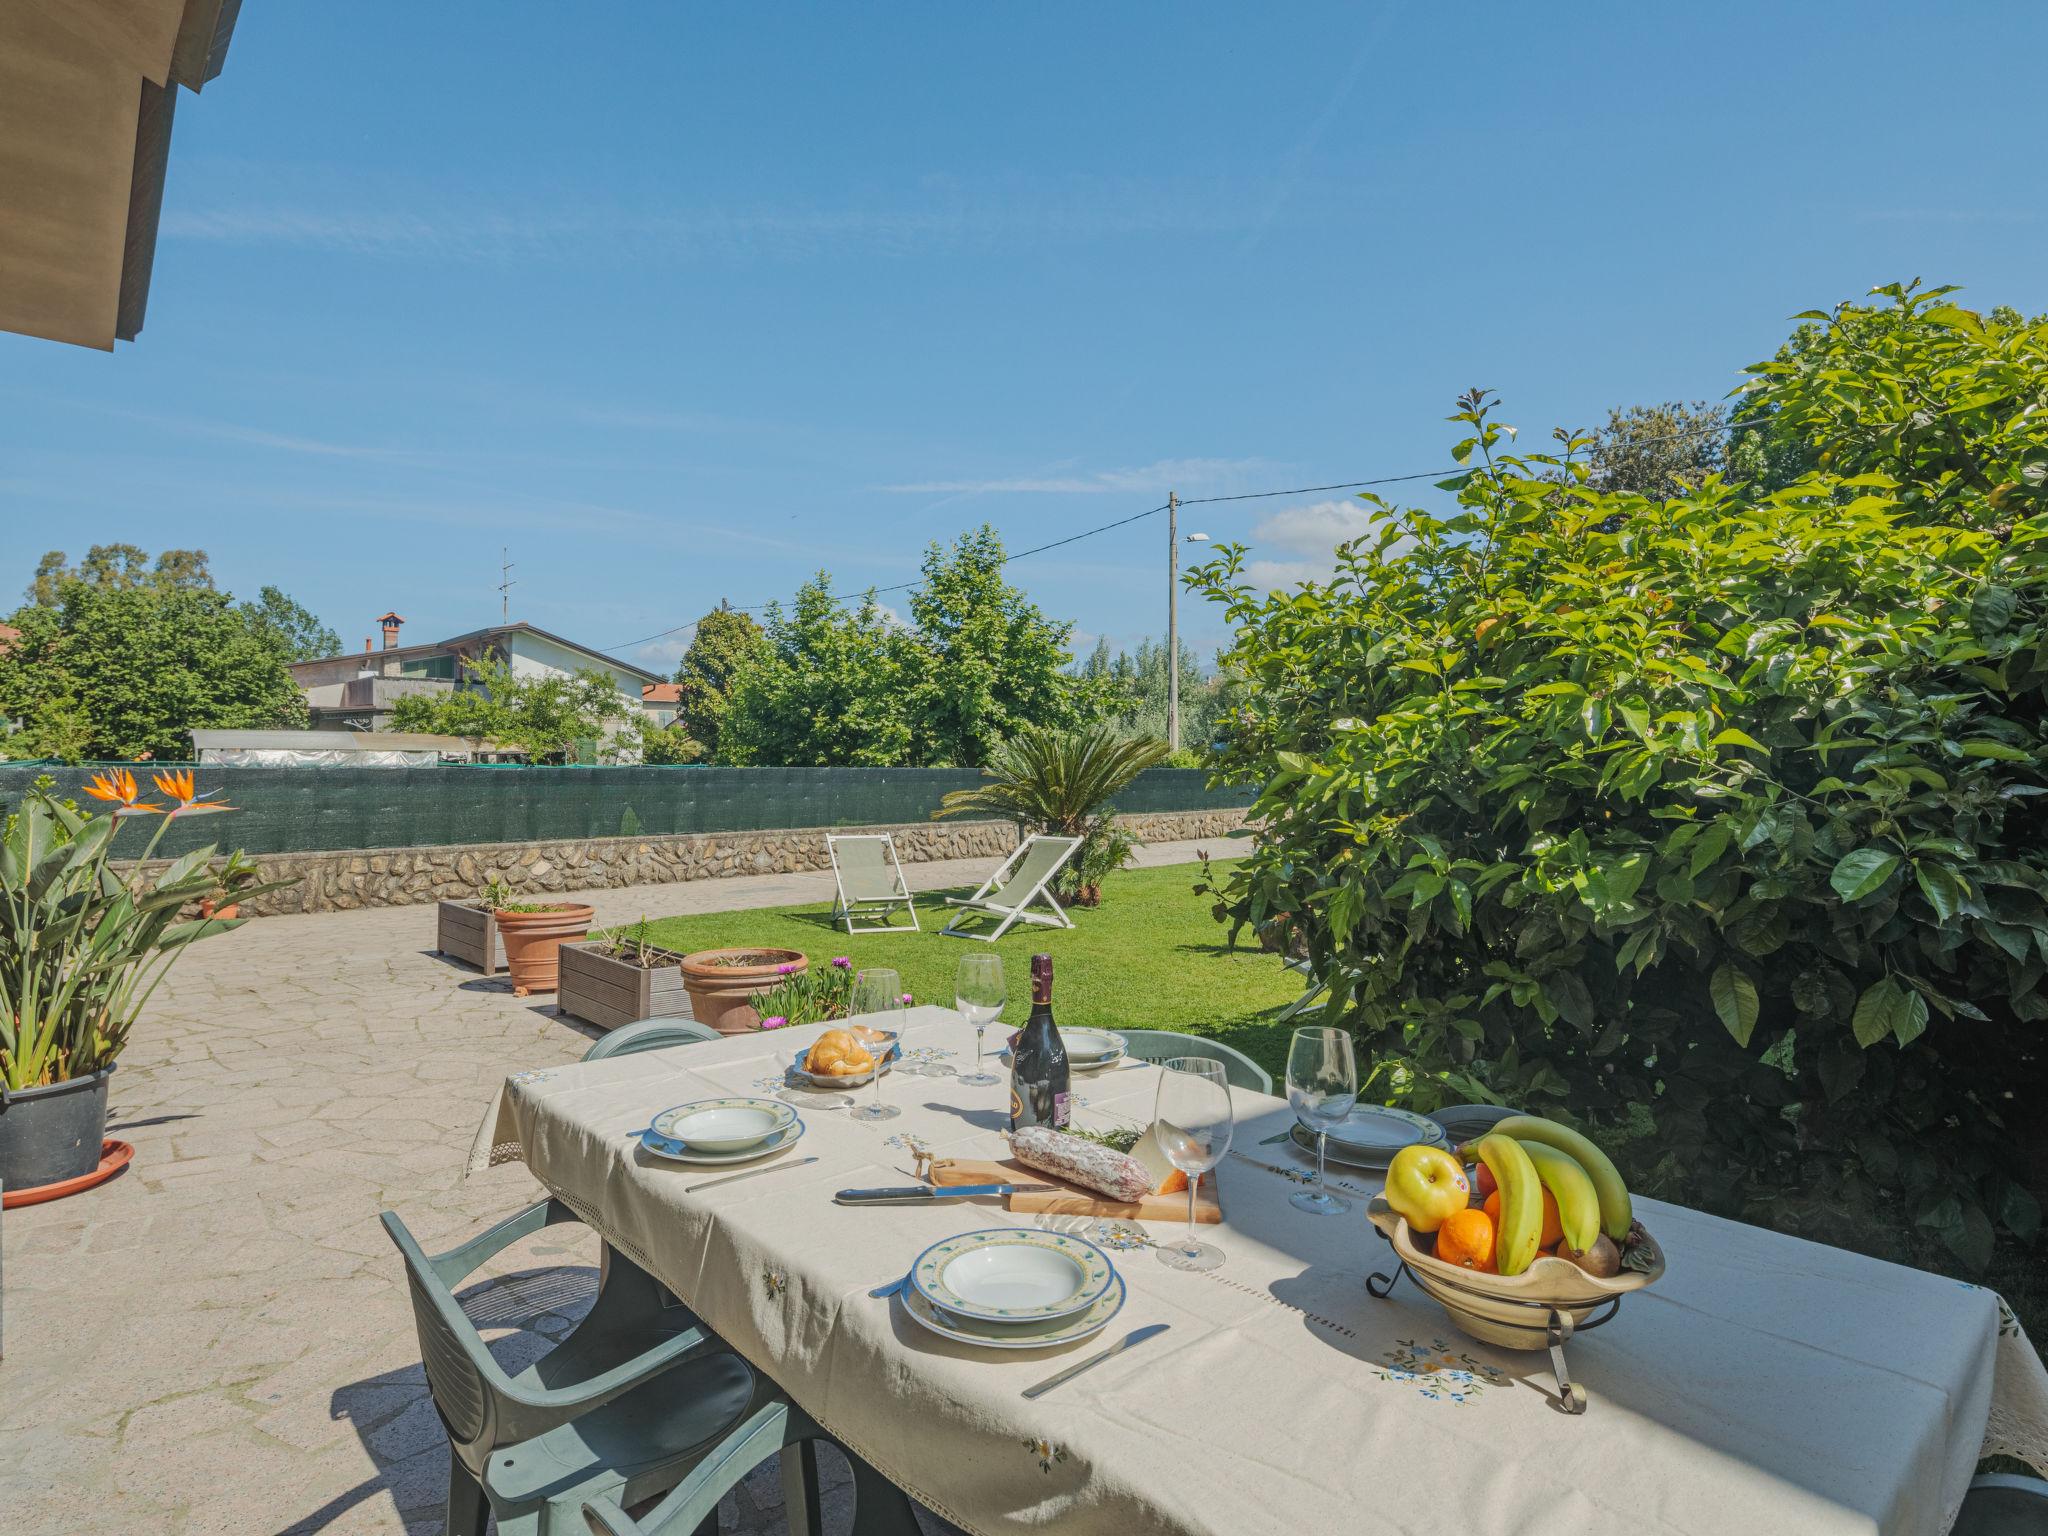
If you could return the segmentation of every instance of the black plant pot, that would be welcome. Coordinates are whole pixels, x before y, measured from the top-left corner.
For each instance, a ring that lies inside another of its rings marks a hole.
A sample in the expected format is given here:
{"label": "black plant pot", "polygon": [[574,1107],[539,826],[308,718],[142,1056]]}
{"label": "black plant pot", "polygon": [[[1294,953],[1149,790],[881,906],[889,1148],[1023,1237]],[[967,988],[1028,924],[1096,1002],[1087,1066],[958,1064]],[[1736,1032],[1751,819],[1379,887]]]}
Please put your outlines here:
{"label": "black plant pot", "polygon": [[25,1090],[0,1090],[0,1181],[8,1194],[83,1176],[99,1166],[107,1116],[108,1082],[113,1066],[91,1075]]}

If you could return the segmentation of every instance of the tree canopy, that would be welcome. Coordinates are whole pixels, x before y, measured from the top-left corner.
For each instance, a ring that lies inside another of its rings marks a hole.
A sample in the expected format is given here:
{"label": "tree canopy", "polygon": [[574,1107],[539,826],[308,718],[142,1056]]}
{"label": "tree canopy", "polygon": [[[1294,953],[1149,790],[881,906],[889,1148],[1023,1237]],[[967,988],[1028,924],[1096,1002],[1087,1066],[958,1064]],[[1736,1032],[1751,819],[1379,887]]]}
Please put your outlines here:
{"label": "tree canopy", "polygon": [[789,609],[773,604],[766,614],[763,650],[751,651],[733,676],[730,709],[721,724],[717,756],[725,762],[812,765],[922,766],[983,763],[997,743],[1030,727],[1070,728],[1098,715],[1109,691],[1105,683],[1069,673],[1071,624],[1047,618],[1021,590],[1002,580],[1003,548],[993,529],[983,526],[947,547],[934,542],[923,559],[922,580],[907,602],[909,622],[898,621],[869,594],[851,606],[833,596],[830,574],[821,572],[800,589]]}
{"label": "tree canopy", "polygon": [[403,695],[392,704],[391,729],[480,739],[525,752],[533,762],[575,761],[582,743],[591,742],[602,756],[637,755],[640,743],[638,703],[625,698],[610,675],[588,669],[574,674],[517,675],[507,661],[486,657],[466,664],[465,686],[453,690]]}
{"label": "tree canopy", "polygon": [[258,599],[239,604],[239,610],[253,631],[293,662],[312,660],[338,655],[342,643],[337,632],[320,621],[317,616],[272,584],[259,589]]}
{"label": "tree canopy", "polygon": [[1584,437],[1558,455],[1512,456],[1490,400],[1461,400],[1454,513],[1384,508],[1381,531],[1341,550],[1334,580],[1270,595],[1237,580],[1245,552],[1228,546],[1191,583],[1226,605],[1238,632],[1228,657],[1248,686],[1222,769],[1263,790],[1252,814],[1266,825],[1250,859],[1214,881],[1220,919],[1283,928],[1332,987],[1327,1019],[1355,1027],[1374,1064],[1374,1092],[1427,1106],[1480,1096],[1591,1122],[1648,1191],[1855,1246],[1899,1241],[1874,1215],[1891,1212],[1981,1270],[2000,1230],[2031,1243],[2040,1205],[2016,1170],[2013,1115],[2048,1091],[2040,1038],[2048,997],[2048,323],[1974,314],[1935,291],[1892,285],[1866,303],[1813,312],[1787,352],[1753,367],[1735,413],[1762,419],[1758,463],[1812,467],[1781,484],[1710,476],[1669,496],[1611,489],[1588,469]]}
{"label": "tree canopy", "polygon": [[276,643],[254,630],[226,595],[205,587],[70,580],[63,584],[57,604],[25,607],[12,618],[22,635],[0,657],[0,714],[23,721],[22,731],[8,741],[9,750],[67,758],[186,758],[192,729],[304,726],[307,710]]}
{"label": "tree canopy", "polygon": [[138,546],[119,542],[91,546],[83,559],[73,566],[61,550],[48,551],[40,560],[24,598],[28,603],[51,608],[61,603],[63,587],[74,581],[117,590],[144,587],[212,590],[214,584],[205,550],[165,550],[157,555],[152,566],[148,553]]}
{"label": "tree canopy", "polygon": [[760,625],[748,614],[723,603],[699,620],[675,676],[680,695],[678,721],[707,754],[717,753],[735,687],[742,675],[768,658],[769,645]]}

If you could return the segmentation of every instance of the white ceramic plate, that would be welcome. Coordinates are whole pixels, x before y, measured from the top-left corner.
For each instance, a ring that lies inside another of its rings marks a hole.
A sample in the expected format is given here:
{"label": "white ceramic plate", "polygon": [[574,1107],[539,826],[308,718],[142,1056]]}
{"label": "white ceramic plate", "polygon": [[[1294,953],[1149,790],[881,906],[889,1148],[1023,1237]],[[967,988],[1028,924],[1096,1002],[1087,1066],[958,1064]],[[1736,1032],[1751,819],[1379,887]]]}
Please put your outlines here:
{"label": "white ceramic plate", "polygon": [[1116,1272],[1104,1251],[1072,1234],[1027,1228],[998,1228],[962,1234],[931,1245],[911,1265],[910,1282],[926,1300],[957,1318],[996,1324],[1046,1322],[1076,1314],[1092,1306],[1112,1283]]}
{"label": "white ceramic plate", "polygon": [[[1353,1146],[1341,1141],[1333,1134],[1329,1139],[1328,1156],[1330,1161],[1360,1168],[1384,1172],[1400,1147],[1365,1148]],[[1292,1143],[1313,1158],[1316,1152],[1316,1135],[1306,1127],[1298,1123],[1289,1130]],[[1443,1135],[1441,1127],[1435,1127],[1435,1137],[1416,1132],[1410,1144],[1449,1146],[1448,1138]]]}
{"label": "white ceramic plate", "polygon": [[698,1152],[735,1152],[747,1149],[786,1129],[797,1116],[792,1106],[772,1100],[743,1097],[695,1101],[666,1110],[652,1118],[651,1129],[659,1136]]}
{"label": "white ceramic plate", "polygon": [[1100,1061],[1123,1055],[1128,1047],[1124,1037],[1115,1032],[1088,1028],[1061,1029],[1060,1034],[1071,1063]]}
{"label": "white ceramic plate", "polygon": [[1395,1152],[1410,1144],[1436,1144],[1449,1139],[1443,1127],[1424,1116],[1402,1109],[1368,1105],[1354,1105],[1345,1120],[1330,1128],[1328,1134],[1331,1142],[1355,1153],[1391,1156]]}
{"label": "white ceramic plate", "polygon": [[[1070,1073],[1090,1074],[1122,1067],[1128,1059],[1124,1053],[1120,1051],[1099,1059],[1077,1059],[1070,1056],[1069,1065]],[[998,1059],[1007,1064],[1012,1060],[1010,1049],[1006,1045],[997,1052]]]}
{"label": "white ceramic plate", "polygon": [[935,1307],[911,1285],[896,1292],[907,1313],[918,1323],[940,1337],[975,1347],[1008,1351],[1045,1349],[1077,1342],[1099,1333],[1122,1309],[1127,1291],[1122,1276],[1114,1276],[1111,1285],[1087,1311],[1048,1323],[1014,1324],[988,1324],[954,1317]]}
{"label": "white ceramic plate", "polygon": [[805,1134],[805,1124],[799,1119],[793,1119],[786,1128],[754,1144],[735,1151],[716,1152],[699,1150],[661,1136],[651,1127],[641,1135],[640,1146],[651,1155],[673,1162],[704,1166],[748,1162],[769,1156],[790,1146]]}

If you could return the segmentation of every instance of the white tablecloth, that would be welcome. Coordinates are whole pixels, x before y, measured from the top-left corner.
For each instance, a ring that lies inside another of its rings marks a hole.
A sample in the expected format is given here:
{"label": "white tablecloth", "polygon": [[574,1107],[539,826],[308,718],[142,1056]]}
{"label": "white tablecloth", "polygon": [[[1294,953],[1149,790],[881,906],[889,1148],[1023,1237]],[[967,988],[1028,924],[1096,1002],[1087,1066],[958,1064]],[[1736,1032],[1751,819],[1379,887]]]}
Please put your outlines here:
{"label": "white tablecloth", "polygon": [[[1592,1399],[1582,1418],[1557,1409],[1546,1356],[1497,1350],[1466,1338],[1407,1280],[1376,1301],[1363,1282],[1392,1255],[1362,1214],[1373,1176],[1343,1171],[1356,1205],[1346,1217],[1311,1217],[1286,1201],[1304,1164],[1277,1135],[1292,1119],[1282,1100],[1241,1092],[1235,1149],[1219,1171],[1226,1263],[1210,1274],[1171,1271],[1143,1248],[1116,1254],[1130,1300],[1104,1336],[1071,1349],[1001,1355],[939,1340],[869,1289],[899,1275],[926,1245],[957,1232],[1030,1222],[987,1200],[920,1207],[837,1207],[832,1190],[911,1181],[910,1137],[947,1156],[1000,1157],[1005,1090],[909,1074],[928,1053],[965,1069],[973,1034],[949,1009],[917,1008],[906,1015],[907,1067],[884,1080],[900,1118],[872,1125],[816,1108],[795,1151],[821,1161],[693,1195],[685,1191],[719,1172],[652,1159],[625,1135],[663,1107],[700,1097],[775,1091],[782,1064],[820,1031],[798,1028],[512,1076],[479,1127],[472,1168],[523,1156],[541,1183],[656,1275],[834,1434],[935,1510],[976,1533],[1055,1527],[1065,1536],[1135,1536],[1142,1532],[1650,1536],[1654,1533],[1937,1533],[1947,1529],[1980,1454],[2003,1450],[2048,1464],[2048,1374],[1998,1296],[1980,1288],[1662,1204],[1638,1202],[1670,1261],[1665,1279],[1567,1347],[1573,1375]],[[1136,1064],[1074,1081],[1081,1123],[1150,1122],[1157,1069]],[[1163,1321],[1170,1331],[1033,1402],[1020,1390],[1133,1328]]]}

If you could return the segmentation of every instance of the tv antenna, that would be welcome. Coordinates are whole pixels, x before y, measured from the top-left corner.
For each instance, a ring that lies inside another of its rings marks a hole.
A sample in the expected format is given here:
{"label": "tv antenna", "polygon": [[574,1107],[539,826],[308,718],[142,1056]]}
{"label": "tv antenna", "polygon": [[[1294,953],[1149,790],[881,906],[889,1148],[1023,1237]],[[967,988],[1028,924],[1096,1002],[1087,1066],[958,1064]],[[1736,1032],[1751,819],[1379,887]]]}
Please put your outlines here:
{"label": "tv antenna", "polygon": [[509,550],[501,546],[501,580],[498,586],[501,596],[501,623],[509,621],[509,589],[517,584],[508,574],[516,566],[507,559]]}

